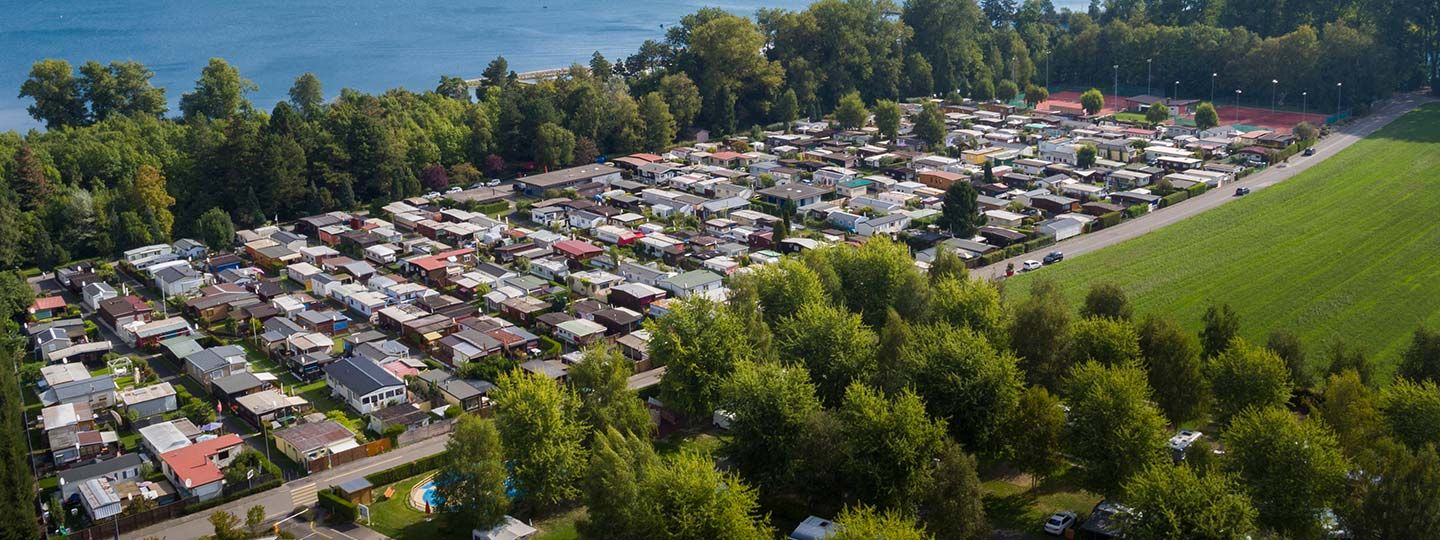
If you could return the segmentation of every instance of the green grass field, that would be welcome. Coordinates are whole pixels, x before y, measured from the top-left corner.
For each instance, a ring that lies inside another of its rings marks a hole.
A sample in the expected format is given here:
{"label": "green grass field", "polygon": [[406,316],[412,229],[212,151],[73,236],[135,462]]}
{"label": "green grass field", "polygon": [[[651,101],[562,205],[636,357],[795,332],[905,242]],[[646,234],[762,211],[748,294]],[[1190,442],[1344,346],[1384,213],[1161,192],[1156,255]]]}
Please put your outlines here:
{"label": "green grass field", "polygon": [[1319,363],[1325,346],[1338,337],[1361,347],[1387,376],[1417,326],[1440,327],[1440,105],[1432,104],[1400,118],[1382,130],[1290,180],[1147,235],[1008,281],[1006,295],[1010,303],[1024,297],[1035,279],[1052,279],[1062,286],[1069,300],[1078,304],[1091,283],[1113,282],[1129,292],[1138,314],[1161,313],[1196,331],[1205,308],[1214,303],[1228,303],[1240,314],[1243,337],[1262,342],[1270,330],[1291,329],[1305,341],[1312,363]]}

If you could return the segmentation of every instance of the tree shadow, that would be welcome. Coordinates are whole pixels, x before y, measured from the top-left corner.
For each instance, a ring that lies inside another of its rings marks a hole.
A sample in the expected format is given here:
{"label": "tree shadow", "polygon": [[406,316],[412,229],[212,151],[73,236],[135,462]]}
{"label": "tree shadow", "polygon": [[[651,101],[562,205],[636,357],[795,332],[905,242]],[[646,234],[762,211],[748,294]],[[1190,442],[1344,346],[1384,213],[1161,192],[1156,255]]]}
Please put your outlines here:
{"label": "tree shadow", "polygon": [[1026,491],[1004,496],[987,494],[983,496],[983,502],[986,518],[994,525],[1000,528],[1017,529],[1026,529],[1030,522],[1029,515],[1036,502],[1036,494],[1032,491]]}

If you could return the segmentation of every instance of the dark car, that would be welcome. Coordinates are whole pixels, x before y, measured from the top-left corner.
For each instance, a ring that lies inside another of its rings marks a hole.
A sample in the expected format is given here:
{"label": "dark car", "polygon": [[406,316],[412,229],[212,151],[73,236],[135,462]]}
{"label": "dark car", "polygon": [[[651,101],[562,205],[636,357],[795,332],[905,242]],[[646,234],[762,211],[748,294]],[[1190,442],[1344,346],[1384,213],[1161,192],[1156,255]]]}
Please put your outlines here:
{"label": "dark car", "polygon": [[1055,251],[1048,254],[1043,258],[1042,262],[1047,265],[1057,263],[1063,261],[1064,257],[1063,253],[1059,251]]}
{"label": "dark car", "polygon": [[1235,190],[1234,196],[1238,197],[1241,196],[1247,195],[1251,192],[1250,188],[1246,187],[1240,187]]}
{"label": "dark car", "polygon": [[1304,157],[1305,156],[1313,156],[1315,153],[1315,149],[1312,147],[1308,148],[1306,148],[1303,152]]}

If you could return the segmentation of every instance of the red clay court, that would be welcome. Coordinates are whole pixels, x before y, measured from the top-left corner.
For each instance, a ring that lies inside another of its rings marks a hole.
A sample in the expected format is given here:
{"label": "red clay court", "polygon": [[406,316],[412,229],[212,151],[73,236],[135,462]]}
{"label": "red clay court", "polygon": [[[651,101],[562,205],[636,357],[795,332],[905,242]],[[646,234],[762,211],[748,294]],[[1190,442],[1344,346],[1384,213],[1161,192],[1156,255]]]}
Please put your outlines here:
{"label": "red clay court", "polygon": [[[1287,111],[1271,111],[1265,108],[1237,107],[1217,102],[1216,106],[1221,125],[1241,124],[1256,126],[1288,133],[1295,125],[1307,121],[1317,126],[1323,125],[1326,115],[1311,113],[1305,114]],[[1041,103],[1036,109],[1041,110],[1049,110],[1053,102],[1061,108],[1078,107],[1081,92],[1073,91],[1059,91],[1050,95],[1050,100]],[[1101,116],[1111,114],[1124,107],[1124,97],[1106,95],[1105,107],[1100,111]]]}

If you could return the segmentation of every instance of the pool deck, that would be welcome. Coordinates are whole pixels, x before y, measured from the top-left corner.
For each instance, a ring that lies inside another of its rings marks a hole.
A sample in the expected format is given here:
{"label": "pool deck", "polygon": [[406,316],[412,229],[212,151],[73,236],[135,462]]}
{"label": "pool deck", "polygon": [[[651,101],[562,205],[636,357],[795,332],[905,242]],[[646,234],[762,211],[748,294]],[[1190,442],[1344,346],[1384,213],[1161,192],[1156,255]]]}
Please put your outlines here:
{"label": "pool deck", "polygon": [[[414,485],[407,497],[408,503],[411,508],[421,512],[426,512],[427,505],[424,498],[425,486],[433,482],[436,473],[432,473]],[[429,510],[433,513],[433,508]]]}

